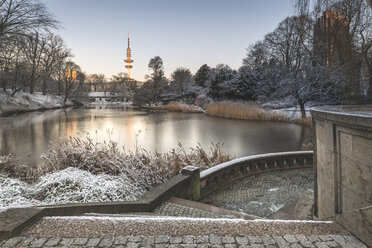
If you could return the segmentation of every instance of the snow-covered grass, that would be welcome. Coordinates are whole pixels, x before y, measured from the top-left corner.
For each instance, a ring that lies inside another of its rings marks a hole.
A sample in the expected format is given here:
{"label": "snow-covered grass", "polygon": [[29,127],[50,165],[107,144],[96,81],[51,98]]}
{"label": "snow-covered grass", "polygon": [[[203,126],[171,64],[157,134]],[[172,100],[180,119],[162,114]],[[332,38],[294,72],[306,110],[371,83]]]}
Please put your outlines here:
{"label": "snow-covered grass", "polygon": [[49,109],[63,107],[67,106],[71,106],[74,104],[68,99],[65,103],[63,97],[49,94],[45,95],[38,93],[31,94],[23,92],[18,92],[13,96],[8,92],[0,91],[0,114],[4,114],[13,112],[24,111],[36,110],[41,109]]}
{"label": "snow-covered grass", "polygon": [[[48,152],[42,156],[42,163],[37,169],[33,170],[26,166],[18,166],[12,156],[0,156],[0,209],[18,206],[76,202],[86,202],[132,200],[136,199],[149,190],[173,176],[179,173],[182,168],[188,165],[198,165],[202,170],[232,159],[230,155],[224,153],[219,144],[212,144],[210,152],[203,150],[200,145],[191,149],[191,153],[186,153],[182,145],[172,151],[162,154],[154,152],[150,152],[138,147],[136,151],[130,152],[118,147],[116,143],[111,141],[105,142],[95,142],[88,137],[84,139],[70,137],[64,138],[53,144]],[[30,179],[35,180],[30,183]]]}
{"label": "snow-covered grass", "polygon": [[213,116],[235,119],[250,120],[263,120],[268,121],[266,120],[275,121],[287,121],[290,119],[286,115],[276,112],[264,110],[255,104],[234,102],[216,102],[208,105],[206,110],[206,114]]}

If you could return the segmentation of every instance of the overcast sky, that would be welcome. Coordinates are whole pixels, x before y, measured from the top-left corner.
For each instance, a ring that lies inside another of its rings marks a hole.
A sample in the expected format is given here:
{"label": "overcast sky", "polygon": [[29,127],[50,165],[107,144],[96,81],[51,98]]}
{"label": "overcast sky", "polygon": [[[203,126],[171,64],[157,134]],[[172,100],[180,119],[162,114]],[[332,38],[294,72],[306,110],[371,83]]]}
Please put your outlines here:
{"label": "overcast sky", "polygon": [[130,31],[133,65],[131,76],[138,80],[143,80],[145,75],[150,73],[147,66],[150,58],[159,55],[163,60],[167,77],[178,67],[187,67],[194,73],[203,63],[212,66],[221,63],[227,64],[235,69],[239,68],[246,53],[246,48],[272,30],[286,17],[293,14],[293,0],[157,0],[42,0],[61,23],[64,28],[55,32],[62,36],[75,56],[73,60],[82,67],[82,70],[88,73],[103,73],[108,78],[117,73],[126,71],[124,62],[127,43],[127,35]]}

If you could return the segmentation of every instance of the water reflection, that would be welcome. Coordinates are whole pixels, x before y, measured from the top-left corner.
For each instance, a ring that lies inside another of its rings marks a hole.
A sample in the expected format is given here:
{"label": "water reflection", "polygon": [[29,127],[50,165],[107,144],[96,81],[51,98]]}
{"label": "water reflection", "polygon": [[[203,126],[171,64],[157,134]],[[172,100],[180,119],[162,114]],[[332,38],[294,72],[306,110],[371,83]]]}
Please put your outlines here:
{"label": "water reflection", "polygon": [[237,157],[255,154],[271,152],[299,150],[303,144],[311,141],[311,130],[295,124],[272,122],[267,122],[231,120],[206,116],[201,114],[167,113],[150,113],[139,111],[112,109],[65,109],[42,112],[34,112],[12,117],[0,117],[0,136],[1,142],[0,150],[1,154],[14,153],[16,157],[29,162],[37,161],[41,154],[48,150],[48,145],[60,137],[69,136],[84,136],[88,135],[94,140],[101,141],[110,139],[117,142],[126,149],[134,150],[137,145],[151,151],[164,152],[176,147],[180,141],[186,147],[194,147],[199,143],[205,148],[209,147],[211,142],[216,143],[224,143],[224,149]]}

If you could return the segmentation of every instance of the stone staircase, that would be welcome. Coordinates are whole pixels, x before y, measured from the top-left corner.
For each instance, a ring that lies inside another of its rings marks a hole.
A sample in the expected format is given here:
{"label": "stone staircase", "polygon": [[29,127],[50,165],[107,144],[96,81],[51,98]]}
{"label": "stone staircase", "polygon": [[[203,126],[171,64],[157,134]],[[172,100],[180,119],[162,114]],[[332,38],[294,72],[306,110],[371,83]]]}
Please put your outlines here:
{"label": "stone staircase", "polygon": [[18,236],[0,243],[0,247],[263,247],[347,247],[362,248],[367,247],[357,239],[334,222],[328,221],[268,220],[240,213],[178,198],[172,198],[161,205],[152,212],[142,212],[119,214],[86,213],[78,216],[51,216],[43,218],[25,230]]}

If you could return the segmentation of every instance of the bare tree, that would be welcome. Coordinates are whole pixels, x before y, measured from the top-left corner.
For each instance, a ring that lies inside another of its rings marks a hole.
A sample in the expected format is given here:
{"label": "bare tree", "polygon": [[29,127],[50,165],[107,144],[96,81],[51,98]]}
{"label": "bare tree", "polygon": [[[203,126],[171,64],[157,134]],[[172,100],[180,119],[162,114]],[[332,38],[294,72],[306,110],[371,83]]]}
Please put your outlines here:
{"label": "bare tree", "polygon": [[339,96],[338,91],[340,89],[341,79],[335,76],[335,71],[330,71],[324,66],[314,62],[312,42],[312,22],[305,16],[289,17],[282,21],[274,31],[266,35],[264,41],[256,45],[250,54],[251,64],[246,58],[246,65],[257,68],[261,75],[256,89],[262,94],[264,94],[271,98],[281,98],[289,96],[296,100],[301,110],[302,117],[306,118],[305,104],[310,101],[324,102],[337,101]]}
{"label": "bare tree", "polygon": [[[297,10],[300,15],[306,15],[311,17],[314,21],[318,19],[323,15],[325,11],[331,11],[339,13],[344,17],[342,20],[337,20],[343,22],[340,26],[347,26],[351,49],[351,58],[346,59],[349,61],[343,61],[347,66],[343,68],[346,70],[346,93],[351,100],[358,101],[360,94],[360,81],[363,72],[362,69],[366,63],[367,69],[370,79],[372,76],[372,71],[368,64],[370,64],[369,57],[372,47],[372,0],[297,0],[295,5]],[[372,80],[370,80],[370,89],[372,88]],[[370,90],[370,97],[372,98],[372,90]],[[336,40],[340,40],[341,38],[336,38]],[[341,61],[344,58],[340,58]]]}
{"label": "bare tree", "polygon": [[62,38],[53,34],[49,34],[45,39],[46,46],[43,52],[43,56],[41,58],[42,83],[42,93],[45,95],[47,91],[48,80],[51,80],[51,76],[56,72],[58,66],[65,60],[71,56],[69,49],[67,49]]}
{"label": "bare tree", "polygon": [[27,36],[23,39],[23,43],[22,48],[25,55],[26,60],[29,66],[29,91],[31,94],[34,93],[35,88],[37,81],[40,77],[41,75],[40,71],[41,67],[42,55],[43,57],[46,47],[46,40],[37,32],[35,33]]}
{"label": "bare tree", "polygon": [[0,43],[3,44],[7,40],[15,36],[22,36],[26,34],[34,32],[37,30],[48,30],[51,28],[58,28],[58,23],[54,17],[54,16],[49,13],[46,6],[42,3],[37,0],[0,0]]}

